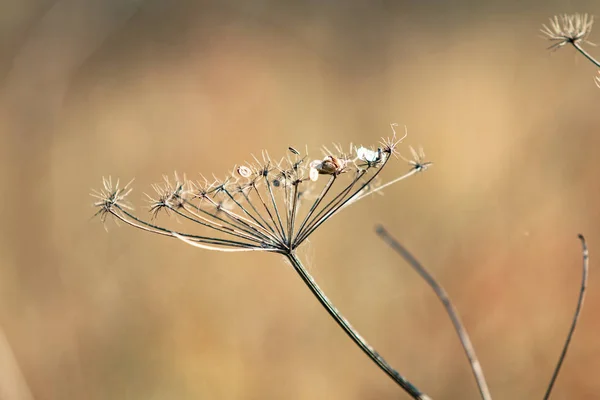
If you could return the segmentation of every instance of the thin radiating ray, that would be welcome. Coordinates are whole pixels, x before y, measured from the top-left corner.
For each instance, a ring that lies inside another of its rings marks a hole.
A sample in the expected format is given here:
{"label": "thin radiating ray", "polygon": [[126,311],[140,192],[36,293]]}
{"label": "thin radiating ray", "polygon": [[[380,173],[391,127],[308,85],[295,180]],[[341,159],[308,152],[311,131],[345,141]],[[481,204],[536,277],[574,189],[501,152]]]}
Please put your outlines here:
{"label": "thin radiating ray", "polygon": [[[119,214],[119,222],[134,222],[150,231],[173,237],[172,231],[194,242],[211,241],[210,245],[250,247],[277,249],[286,252],[293,251],[334,215],[368,195],[379,192],[384,188],[428,167],[431,163],[425,162],[422,150],[409,149],[413,159],[405,160],[395,148],[407,135],[398,138],[392,123],[393,136],[381,140],[379,147],[360,147],[350,144],[348,154],[340,143],[322,147],[323,158],[313,160],[290,145],[282,158],[275,161],[267,151],[261,151],[258,157],[252,154],[253,163],[244,163],[235,165],[223,181],[214,175],[209,180],[202,175],[199,181],[193,182],[174,174],[174,181],[165,175],[162,184],[152,185],[157,194],[156,198],[148,195],[152,220],[156,220],[163,211],[184,219],[179,223],[191,224],[210,231],[210,235],[183,234],[171,229],[163,229],[157,224],[135,217],[126,198],[131,192],[130,184],[122,187],[110,177],[102,179],[103,190],[91,192],[96,200],[95,204],[103,221],[112,213]],[[380,175],[393,158],[403,159],[410,164],[412,172],[380,185]],[[307,196],[324,177],[328,179],[316,195]]]}

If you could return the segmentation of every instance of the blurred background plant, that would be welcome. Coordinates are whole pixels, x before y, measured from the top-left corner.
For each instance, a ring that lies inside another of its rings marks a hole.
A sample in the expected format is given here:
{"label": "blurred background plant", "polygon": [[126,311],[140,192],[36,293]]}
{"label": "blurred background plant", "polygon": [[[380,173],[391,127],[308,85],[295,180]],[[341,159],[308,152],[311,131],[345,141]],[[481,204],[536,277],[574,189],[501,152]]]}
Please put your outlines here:
{"label": "blurred background plant", "polygon": [[[424,145],[437,168],[387,192],[356,204],[351,218],[335,218],[314,235],[302,252],[316,280],[353,324],[387,360],[435,398],[479,398],[457,337],[437,300],[419,278],[399,265],[397,257],[372,233],[373,222],[382,221],[432,270],[448,291],[460,311],[496,398],[541,397],[568,329],[579,284],[580,250],[573,242],[574,233],[585,232],[592,252],[599,238],[598,137],[597,89],[584,78],[589,67],[567,52],[545,53],[536,33],[541,21],[564,8],[564,2],[393,2],[349,1],[303,2],[88,1],[8,0],[0,4],[0,70],[2,85],[0,152],[3,203],[1,209],[0,322],[9,347],[3,347],[2,361],[12,355],[34,399],[217,398],[221,399],[398,398],[397,386],[355,350],[277,257],[214,254],[109,226],[110,235],[90,225],[87,189],[103,175],[136,176],[136,187],[147,187],[166,171],[224,171],[255,148],[315,147],[328,142],[372,143],[387,122],[396,121],[411,127],[412,143]],[[592,290],[554,392],[556,398],[593,398],[599,391],[600,350],[597,339],[600,292]],[[577,8],[599,15],[598,2],[582,1]],[[591,274],[590,289],[599,279]]]}
{"label": "blurred background plant", "polygon": [[[598,61],[581,46],[584,44],[595,46],[595,44],[589,41],[588,38],[592,30],[594,20],[593,16],[586,14],[577,14],[565,14],[551,18],[549,26],[544,24],[541,30],[545,37],[553,43],[548,49],[556,50],[566,45],[571,45],[582,55],[592,63],[595,67],[600,68],[600,62]],[[600,75],[594,78],[597,87],[600,87]]]}

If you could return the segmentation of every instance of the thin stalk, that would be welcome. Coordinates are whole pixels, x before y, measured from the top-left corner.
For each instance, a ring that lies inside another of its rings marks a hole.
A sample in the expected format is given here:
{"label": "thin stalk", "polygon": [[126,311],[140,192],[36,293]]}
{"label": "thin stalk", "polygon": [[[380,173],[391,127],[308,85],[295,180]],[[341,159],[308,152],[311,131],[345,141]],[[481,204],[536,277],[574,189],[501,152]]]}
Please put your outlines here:
{"label": "thin stalk", "polygon": [[[239,223],[228,215],[230,220],[227,220],[218,216],[216,213],[213,213],[204,209],[198,205],[188,200],[184,200],[185,204],[187,204],[199,212],[225,224],[220,226],[227,229],[227,226],[233,227],[231,229],[240,231],[252,236],[256,237],[256,232],[253,230]],[[209,197],[203,197],[200,201],[204,200],[209,202],[218,212],[219,206]],[[205,218],[208,223],[213,222],[209,219]]]}
{"label": "thin stalk", "polygon": [[[263,225],[255,216],[251,213],[230,194],[229,191],[225,190],[225,192],[230,199],[249,217],[255,222],[256,226],[261,228],[264,232],[263,234],[265,237],[269,237],[272,239],[270,240],[278,241],[278,238],[264,226]],[[253,221],[247,221],[250,223]]]}
{"label": "thin stalk", "polygon": [[183,205],[183,209],[188,213],[194,217],[193,220],[200,225],[205,226],[220,232],[230,235],[256,242],[262,242],[262,239],[257,238],[255,234],[249,234],[244,231],[239,231],[229,226],[222,225],[203,216],[204,215],[199,214],[192,209],[197,207],[191,203],[185,202],[187,203]]}
{"label": "thin stalk", "polygon": [[410,382],[390,366],[362,337],[339,312],[316,283],[312,277],[305,268],[294,252],[289,252],[284,254],[305,283],[321,304],[335,321],[344,331],[366,355],[414,399],[425,400],[430,400],[429,396],[425,395]]}
{"label": "thin stalk", "polygon": [[191,240],[183,236],[173,232],[172,236],[179,239],[188,244],[195,247],[207,250],[217,251],[224,252],[239,252],[260,251],[279,252],[279,249],[267,248],[262,248],[250,247],[246,248],[226,249],[218,247],[209,246],[203,243],[197,241]]}
{"label": "thin stalk", "polygon": [[[303,231],[298,232],[297,236],[296,236],[294,248],[298,247],[300,243],[304,240],[307,235],[307,231],[308,233],[324,213],[325,214],[336,207],[340,203],[345,201],[346,197],[352,190],[360,179],[366,174],[366,170],[362,170],[364,171],[359,172],[355,178],[342,190],[332,199],[315,214],[312,216],[310,221],[308,222]],[[349,197],[351,198],[354,194]]]}
{"label": "thin stalk", "polygon": [[256,208],[248,195],[249,194],[246,194],[244,190],[241,190],[240,192],[250,206],[254,212],[258,216],[274,235],[278,235],[277,234],[273,228],[266,220],[263,216]]}
{"label": "thin stalk", "polygon": [[570,343],[579,318],[580,312],[583,306],[587,284],[589,265],[589,255],[587,245],[584,236],[580,234],[578,237],[580,239],[582,246],[582,255],[583,259],[582,268],[582,279],[579,296],[572,323],[559,359],[552,376],[546,392],[543,398],[545,400],[549,399],[552,390],[567,352]]}
{"label": "thin stalk", "polygon": [[318,218],[316,216],[311,222],[311,226],[307,228],[305,233],[296,240],[294,248],[296,248],[322,224],[328,219],[340,211],[360,200],[375,193],[380,191],[389,186],[407,178],[419,172],[419,169],[413,168],[407,173],[379,187],[361,194],[362,190],[370,184],[370,183],[379,173],[381,169],[377,171],[375,175],[374,175],[356,191],[349,197],[340,204],[332,208],[321,218],[317,222],[312,222]]}
{"label": "thin stalk", "polygon": [[[267,228],[251,213],[236,199],[235,198],[228,190],[224,189],[223,191],[229,198],[231,200],[249,217],[250,217],[252,221],[254,221],[256,225],[267,231]],[[247,197],[245,199],[248,201]]]}
{"label": "thin stalk", "polygon": [[289,233],[289,228],[291,220],[291,215],[290,210],[291,212],[290,201],[290,196],[289,186],[287,182],[288,178],[286,173],[282,169],[281,174],[281,178],[280,185],[283,185],[283,189],[284,195],[282,196],[285,210],[286,210],[286,228]]}
{"label": "thin stalk", "polygon": [[402,180],[406,179],[411,176],[419,172],[419,169],[413,168],[409,172],[386,183],[372,190],[365,192],[367,193],[360,194],[360,191],[347,201],[342,207],[342,209],[364,198],[380,191]]}
{"label": "thin stalk", "polygon": [[[306,229],[304,234],[295,242],[297,247],[327,220],[349,204],[352,200],[354,198],[364,189],[378,176],[386,165],[389,159],[388,157],[384,162],[371,177],[370,177],[352,194],[346,198],[347,193],[344,193],[343,197],[324,214],[320,219],[314,218]],[[364,175],[364,173],[360,173],[355,179],[352,184],[353,185],[357,183]],[[367,193],[370,194],[377,190],[374,190]]]}
{"label": "thin stalk", "polygon": [[301,233],[309,219],[313,213],[317,208],[327,194],[330,189],[335,181],[337,176],[336,175],[332,175],[327,183],[313,204],[304,218],[298,230],[298,234],[296,237]]}
{"label": "thin stalk", "polygon": [[281,230],[282,234],[283,242],[287,242],[287,239],[284,227],[282,222],[281,217],[273,191],[271,185],[269,181],[268,176],[264,176],[264,178],[273,206],[274,212],[277,218],[277,221]]}
{"label": "thin stalk", "polygon": [[405,248],[394,238],[393,238],[382,225],[376,226],[376,232],[383,241],[408,262],[411,267],[420,275],[433,290],[443,305],[450,318],[464,350],[469,361],[472,372],[474,376],[482,399],[487,400],[491,400],[492,398],[479,361],[466,329],[461,321],[457,311],[453,305],[448,295],[444,289],[419,261]]}
{"label": "thin stalk", "polygon": [[579,43],[575,42],[570,42],[577,51],[578,51],[591,62],[597,67],[600,68],[600,62],[598,61],[592,56],[584,49],[581,47]]}
{"label": "thin stalk", "polygon": [[[110,213],[123,222],[133,227],[149,232],[165,236],[175,237],[174,234],[191,239],[195,241],[213,244],[218,244],[223,246],[253,248],[259,247],[257,245],[225,239],[208,237],[183,233],[166,229],[155,225],[136,217],[119,206],[115,205],[115,209],[120,211],[111,210]],[[130,221],[118,213],[121,213],[131,219]]]}
{"label": "thin stalk", "polygon": [[294,196],[292,200],[292,206],[290,209],[290,215],[288,225],[289,223],[289,230],[288,237],[290,241],[287,245],[291,248],[292,244],[292,240],[294,231],[294,224],[296,216],[297,211],[298,195],[298,184],[297,180],[294,184],[293,196]]}
{"label": "thin stalk", "polygon": [[285,233],[281,232],[279,227],[276,222],[271,211],[266,203],[263,198],[260,192],[255,184],[253,184],[252,187],[263,205],[269,217],[273,222],[273,225],[277,231],[277,234],[279,234],[282,243],[285,242]]}
{"label": "thin stalk", "polygon": [[246,227],[250,230],[248,233],[252,235],[251,231],[255,234],[265,240],[269,240],[269,237],[258,229],[257,226],[260,227],[251,221],[246,219],[235,213],[231,212],[223,207],[221,207],[209,197],[205,198],[214,206],[215,206],[217,210],[222,212],[229,217],[229,218]]}
{"label": "thin stalk", "polygon": [[[182,209],[189,213],[190,215],[185,214],[176,208],[170,208],[169,210],[186,219],[193,222],[198,224],[232,236],[239,237],[258,244],[265,242],[259,238],[256,238],[256,236],[246,236],[242,234],[237,233],[233,230],[229,231],[220,227],[212,225],[203,221],[197,214],[190,210],[184,205],[183,205]],[[277,244],[272,242],[269,244]]]}

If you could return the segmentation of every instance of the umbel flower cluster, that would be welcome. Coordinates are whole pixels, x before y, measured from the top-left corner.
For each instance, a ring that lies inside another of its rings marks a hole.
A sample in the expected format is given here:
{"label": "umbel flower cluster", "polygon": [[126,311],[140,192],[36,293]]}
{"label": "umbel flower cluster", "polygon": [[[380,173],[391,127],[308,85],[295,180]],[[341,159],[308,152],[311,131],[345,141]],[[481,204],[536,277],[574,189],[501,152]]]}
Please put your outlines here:
{"label": "umbel flower cluster", "polygon": [[[389,365],[365,340],[340,313],[319,287],[297,256],[295,250],[328,220],[345,208],[361,199],[428,168],[432,163],[425,161],[423,151],[410,148],[412,159],[402,158],[397,147],[407,134],[398,140],[392,123],[393,137],[382,140],[377,148],[350,145],[347,152],[339,145],[334,146],[334,152],[324,147],[322,156],[312,159],[291,146],[282,159],[273,159],[265,151],[252,162],[234,167],[225,179],[192,181],[175,175],[174,182],[166,177],[162,183],[153,185],[155,195],[148,195],[150,216],[149,220],[135,216],[127,198],[131,191],[131,182],[123,187],[109,178],[103,180],[104,188],[91,194],[98,200],[93,204],[99,209],[97,213],[104,222],[108,216],[140,230],[179,239],[190,245],[204,249],[231,252],[265,251],[281,254],[287,259],[313,294],[334,320],[364,353],[405,391],[415,399],[425,400],[429,398]],[[393,159],[403,159],[411,165],[408,172],[385,183],[379,178],[382,172]],[[195,230],[186,232],[165,228],[156,224],[157,217],[163,212],[175,217],[181,222],[187,222]]]}
{"label": "umbel flower cluster", "polygon": [[[383,139],[377,149],[350,145],[347,152],[337,144],[332,151],[323,147],[323,157],[312,159],[291,146],[283,158],[276,160],[264,152],[252,162],[234,167],[225,179],[209,180],[205,178],[196,181],[165,177],[162,183],[153,185],[154,195],[148,195],[150,216],[149,220],[134,216],[132,207],[126,199],[131,191],[131,182],[122,188],[110,178],[103,180],[104,189],[91,193],[98,201],[94,203],[103,222],[110,214],[117,220],[144,231],[177,238],[191,245],[209,250],[232,251],[264,251],[287,253],[296,249],[326,221],[346,207],[371,194],[427,168],[431,164],[425,161],[422,149],[418,152],[411,147],[412,159],[408,160],[401,157],[396,147],[406,135],[398,139],[394,133],[391,138]],[[407,173],[383,185],[379,175],[393,158],[405,159],[411,167]],[[176,216],[179,221],[195,224],[193,234],[159,226],[154,222],[162,212]]]}

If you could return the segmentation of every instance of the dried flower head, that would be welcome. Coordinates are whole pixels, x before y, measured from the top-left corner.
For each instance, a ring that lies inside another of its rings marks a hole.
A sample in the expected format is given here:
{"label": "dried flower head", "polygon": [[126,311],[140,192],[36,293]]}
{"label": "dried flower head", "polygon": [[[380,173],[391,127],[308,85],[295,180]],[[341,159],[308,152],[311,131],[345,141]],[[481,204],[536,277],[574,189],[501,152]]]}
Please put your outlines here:
{"label": "dried flower head", "polygon": [[393,132],[393,136],[386,138],[382,138],[381,145],[381,150],[389,155],[397,156],[398,154],[396,147],[406,138],[408,134],[406,125],[405,128],[405,132],[402,137],[398,139],[395,128],[399,124],[393,123],[390,126]]}
{"label": "dried flower head", "polygon": [[[254,157],[255,164],[245,164],[235,168],[222,180],[215,178],[213,182],[205,178],[195,182],[175,177],[174,183],[166,176],[161,184],[153,185],[156,197],[146,195],[150,200],[151,222],[134,214],[125,199],[131,191],[129,184],[120,189],[118,181],[113,187],[111,179],[103,179],[103,190],[91,193],[98,200],[93,204],[100,209],[96,214],[104,221],[109,214],[120,221],[143,231],[177,239],[197,248],[227,252],[267,251],[283,255],[301,276],[304,282],[336,321],[352,339],[381,369],[415,399],[429,398],[391,367],[364,339],[335,308],[296,256],[295,250],[329,219],[350,205],[397,182],[426,169],[430,163],[425,162],[422,150],[418,153],[412,150],[414,158],[410,163],[413,167],[409,172],[384,184],[379,184],[382,171],[399,153],[396,148],[405,136],[398,140],[392,123],[393,136],[383,140],[377,149],[350,146],[350,152],[346,154],[338,144],[333,151],[323,148],[324,156],[313,160],[291,146],[281,160],[274,160],[264,151],[261,158]],[[179,223],[176,229],[160,226],[154,222],[162,210],[176,216]]]}
{"label": "dried flower head", "polygon": [[171,183],[169,176],[163,176],[163,182],[159,184],[153,184],[152,187],[157,196],[155,198],[147,194],[145,194],[150,203],[149,209],[154,219],[157,217],[161,210],[165,210],[167,214],[173,209],[182,209],[185,203],[185,199],[190,196],[189,183],[186,179],[180,180],[176,173],[174,173],[175,182]]}
{"label": "dried flower head", "polygon": [[433,162],[427,162],[423,148],[420,146],[418,151],[411,146],[408,147],[411,152],[412,158],[410,160],[402,158],[411,165],[413,169],[419,171],[423,171],[427,169]]}
{"label": "dried flower head", "polygon": [[[316,170],[317,174],[328,175],[338,175],[344,172],[346,168],[347,164],[347,160],[330,155],[329,155],[321,160],[315,160],[310,163],[311,170]],[[314,176],[314,173],[311,174]]]}
{"label": "dried flower head", "polygon": [[92,193],[89,194],[98,200],[92,204],[99,209],[94,216],[99,215],[103,223],[105,222],[107,216],[112,213],[116,209],[120,209],[133,210],[133,208],[126,199],[133,189],[130,187],[133,181],[133,179],[122,188],[119,187],[120,183],[118,179],[114,185],[113,184],[111,175],[108,178],[102,177],[103,185],[103,189],[99,190],[92,189]]}
{"label": "dried flower head", "polygon": [[[325,222],[347,206],[390,185],[427,168],[431,163],[425,162],[422,150],[418,153],[412,149],[414,160],[408,161],[413,167],[408,173],[384,184],[380,184],[380,173],[394,156],[399,154],[396,148],[406,135],[398,139],[392,124],[393,136],[383,140],[378,148],[358,147],[350,146],[350,152],[346,154],[338,144],[333,151],[323,147],[324,157],[312,160],[292,146],[281,160],[274,160],[264,151],[260,159],[254,158],[255,164],[243,164],[233,169],[225,179],[210,181],[206,178],[193,182],[175,175],[174,182],[165,176],[162,183],[153,185],[156,196],[146,195],[150,201],[151,221],[157,219],[161,211],[177,216],[181,223],[178,228],[189,225],[189,233],[156,225],[131,213],[131,209],[123,200],[131,190],[128,185],[124,188],[113,187],[110,179],[104,181],[104,190],[92,194],[100,200],[96,204],[103,221],[109,213],[118,220],[145,231],[177,238],[195,246],[213,250],[232,251],[269,251],[287,254],[297,248],[317,229]],[[307,193],[319,193],[316,197]],[[318,183],[319,176],[325,177]]]}
{"label": "dried flower head", "polygon": [[586,40],[592,29],[593,21],[593,17],[587,14],[580,14],[576,13],[571,15],[567,14],[556,16],[550,19],[550,26],[544,25],[540,30],[547,39],[554,42],[548,49],[555,50],[567,44],[577,45],[583,42],[593,45],[594,44]]}

